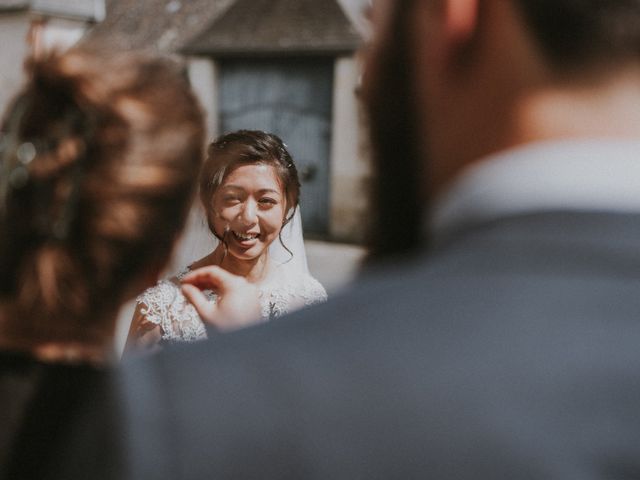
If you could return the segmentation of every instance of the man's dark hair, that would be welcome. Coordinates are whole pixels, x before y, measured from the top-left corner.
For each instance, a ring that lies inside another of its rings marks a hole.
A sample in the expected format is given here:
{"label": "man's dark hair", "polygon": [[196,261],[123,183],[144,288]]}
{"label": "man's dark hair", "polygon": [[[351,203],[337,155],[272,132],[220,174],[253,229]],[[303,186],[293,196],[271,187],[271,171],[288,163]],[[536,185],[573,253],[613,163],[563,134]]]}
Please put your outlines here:
{"label": "man's dark hair", "polygon": [[623,64],[640,60],[640,1],[636,0],[516,0],[516,4],[538,45],[550,64],[560,72],[577,71],[593,67],[598,68],[608,65]]}
{"label": "man's dark hair", "polygon": [[397,33],[392,41],[382,46],[378,56],[369,73],[374,80],[366,93],[366,101],[370,118],[370,133],[374,170],[370,202],[375,215],[369,232],[369,261],[382,260],[415,251],[422,245],[421,238],[424,203],[421,188],[424,175],[422,171],[424,163],[419,148],[421,144],[418,135],[418,128],[411,81],[413,77],[412,70],[417,61],[410,46],[411,33],[407,28],[410,6],[416,0],[397,0],[397,8],[393,9],[390,29]]}

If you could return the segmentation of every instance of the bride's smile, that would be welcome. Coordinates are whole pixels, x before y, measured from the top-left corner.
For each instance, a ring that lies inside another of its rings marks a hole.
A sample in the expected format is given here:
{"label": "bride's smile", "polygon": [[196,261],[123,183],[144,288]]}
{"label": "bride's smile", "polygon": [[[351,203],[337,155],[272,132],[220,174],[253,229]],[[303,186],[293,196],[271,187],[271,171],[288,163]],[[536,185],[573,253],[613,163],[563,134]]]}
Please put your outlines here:
{"label": "bride's smile", "polygon": [[236,239],[241,242],[246,242],[257,239],[259,237],[259,233],[247,233],[245,234],[234,231],[232,231],[233,234]]}
{"label": "bride's smile", "polygon": [[227,245],[228,253],[238,260],[253,261],[266,254],[269,246],[278,237],[285,218],[286,204],[283,189],[273,166],[258,163],[238,166],[230,172],[214,196],[214,209],[216,216],[213,222],[215,230]]}

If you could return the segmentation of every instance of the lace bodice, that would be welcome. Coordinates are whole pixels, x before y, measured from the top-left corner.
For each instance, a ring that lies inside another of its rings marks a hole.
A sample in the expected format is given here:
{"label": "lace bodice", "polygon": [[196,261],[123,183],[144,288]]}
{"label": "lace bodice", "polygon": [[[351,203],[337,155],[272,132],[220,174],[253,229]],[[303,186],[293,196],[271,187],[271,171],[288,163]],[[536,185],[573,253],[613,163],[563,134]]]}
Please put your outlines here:
{"label": "lace bodice", "polygon": [[[196,310],[185,298],[180,289],[180,279],[191,270],[186,268],[173,278],[162,280],[152,287],[143,292],[136,300],[145,319],[161,327],[163,341],[194,341],[207,338],[205,327]],[[263,321],[280,316],[300,308],[325,301],[327,297],[326,291],[318,281],[309,274],[291,278],[276,270],[272,276],[259,287],[260,301]],[[216,302],[216,294],[210,291],[205,292],[210,301]]]}

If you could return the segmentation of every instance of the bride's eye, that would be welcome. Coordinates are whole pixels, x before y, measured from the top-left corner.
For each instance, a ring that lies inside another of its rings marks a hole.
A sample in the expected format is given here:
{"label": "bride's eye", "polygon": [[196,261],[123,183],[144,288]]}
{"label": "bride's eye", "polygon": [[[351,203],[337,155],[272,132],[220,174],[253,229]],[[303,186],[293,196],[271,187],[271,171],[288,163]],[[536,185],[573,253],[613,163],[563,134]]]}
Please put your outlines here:
{"label": "bride's eye", "polygon": [[233,205],[239,203],[241,200],[239,196],[235,195],[226,195],[222,197],[224,204]]}
{"label": "bride's eye", "polygon": [[260,204],[266,206],[275,205],[277,204],[277,200],[273,198],[268,197],[264,197],[259,200],[259,202]]}

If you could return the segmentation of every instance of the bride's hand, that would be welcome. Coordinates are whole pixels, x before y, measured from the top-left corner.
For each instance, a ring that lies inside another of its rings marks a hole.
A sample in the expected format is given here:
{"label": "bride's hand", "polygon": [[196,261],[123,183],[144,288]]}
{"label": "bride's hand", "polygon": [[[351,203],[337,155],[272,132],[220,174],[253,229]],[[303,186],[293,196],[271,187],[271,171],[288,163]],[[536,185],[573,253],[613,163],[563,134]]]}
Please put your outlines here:
{"label": "bride's hand", "polygon": [[[227,331],[245,327],[258,322],[261,317],[261,309],[259,301],[259,293],[257,288],[242,277],[234,275],[217,266],[207,266],[192,271],[182,278],[182,291],[186,298],[193,304],[203,321],[223,331]],[[206,289],[214,291],[217,295],[216,303],[209,301],[202,291]]]}

